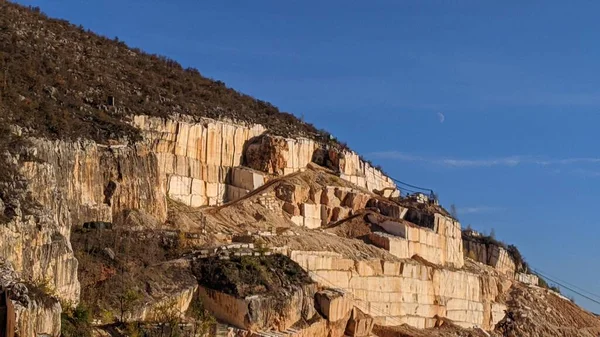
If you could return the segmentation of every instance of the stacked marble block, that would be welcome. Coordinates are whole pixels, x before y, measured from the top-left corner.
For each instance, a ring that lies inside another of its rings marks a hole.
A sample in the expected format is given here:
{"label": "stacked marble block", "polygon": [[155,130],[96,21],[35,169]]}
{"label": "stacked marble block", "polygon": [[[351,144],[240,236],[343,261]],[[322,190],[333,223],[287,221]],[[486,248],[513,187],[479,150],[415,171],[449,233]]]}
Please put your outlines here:
{"label": "stacked marble block", "polygon": [[[261,186],[266,182],[267,178],[266,174],[244,167],[235,167],[230,169],[230,175],[229,184],[214,183],[191,177],[175,175],[170,175],[168,182],[168,190],[169,196],[173,199],[193,207],[197,207],[207,205],[216,205],[226,201],[232,201],[241,198],[253,190]],[[215,180],[218,178],[215,177],[208,180]]]}
{"label": "stacked marble block", "polygon": [[497,244],[480,242],[475,238],[471,238],[467,236],[463,236],[463,247],[465,256],[469,257],[477,261],[488,265],[502,273],[510,277],[515,277],[516,267],[515,263],[507,250]]}
{"label": "stacked marble block", "polygon": [[[248,188],[228,184],[228,178],[233,168],[242,165],[245,147],[248,141],[265,133],[266,129],[261,125],[245,125],[232,122],[207,119],[196,121],[182,116],[171,119],[138,115],[133,118],[133,125],[141,130],[150,151],[156,156],[158,169],[166,179],[166,192],[169,197],[191,206],[216,205],[225,202],[230,197],[235,198],[244,192],[240,191],[228,191],[228,185],[248,190]],[[342,178],[355,183],[360,187],[372,190],[395,186],[392,180],[380,171],[362,160],[355,152],[344,152],[345,159],[341,174]],[[313,154],[321,145],[314,141],[306,138],[279,138],[284,140],[285,148],[282,152],[283,174],[289,174],[303,169],[311,162]]]}
{"label": "stacked marble block", "polygon": [[325,186],[321,190],[311,191],[307,201],[295,205],[292,200],[285,200],[283,210],[290,215],[293,222],[298,225],[313,229],[328,225],[330,223],[344,219],[351,215],[355,212],[365,207],[371,196],[363,192],[351,188],[345,187]]}
{"label": "stacked marble block", "polygon": [[488,328],[502,319],[506,305],[492,301],[497,297],[500,286],[485,286],[479,275],[466,272],[435,268],[410,261],[353,260],[333,252],[303,251],[290,251],[290,257],[309,273],[314,280],[323,286],[342,289],[353,294],[355,306],[375,318],[376,324],[387,325],[400,325],[405,323],[418,328],[432,328],[436,322],[435,316],[446,317],[453,320],[456,324],[466,327],[478,326]]}
{"label": "stacked marble block", "polygon": [[420,227],[408,222],[400,220],[394,221],[393,220],[377,221],[373,216],[366,218],[370,221],[385,229],[387,233],[381,232],[375,232],[370,235],[370,239],[373,244],[390,252],[391,254],[400,258],[411,258],[417,255],[432,263],[443,266],[449,266],[460,268],[464,265],[464,260],[460,230],[460,224],[452,219],[435,213],[434,220],[434,229]]}
{"label": "stacked marble block", "polygon": [[239,166],[241,167],[234,167],[231,171],[230,185],[227,186],[227,201],[233,201],[242,198],[250,192],[264,185],[268,178],[266,174],[249,168]]}

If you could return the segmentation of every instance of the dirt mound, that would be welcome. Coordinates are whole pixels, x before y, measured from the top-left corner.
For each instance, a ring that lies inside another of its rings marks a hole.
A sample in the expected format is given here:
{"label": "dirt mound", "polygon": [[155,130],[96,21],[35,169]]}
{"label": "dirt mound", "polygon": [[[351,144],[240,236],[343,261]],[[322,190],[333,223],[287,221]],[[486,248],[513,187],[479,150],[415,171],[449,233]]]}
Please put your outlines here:
{"label": "dirt mound", "polygon": [[325,229],[326,232],[335,234],[341,237],[349,238],[362,239],[360,240],[367,238],[372,232],[378,230],[373,228],[378,226],[373,225],[364,219],[367,213],[361,212],[339,222],[332,224]]}
{"label": "dirt mound", "polygon": [[479,329],[466,329],[454,324],[449,320],[442,318],[437,318],[437,323],[435,328],[425,329],[419,329],[406,325],[397,326],[393,327],[376,325],[373,330],[374,334],[380,337],[490,337],[490,335]]}
{"label": "dirt mound", "polygon": [[596,337],[600,335],[600,320],[593,314],[586,311],[569,300],[549,290],[537,287],[530,287],[520,284],[515,284],[512,289],[508,303],[509,309],[507,316],[497,324],[495,331],[501,336],[508,337],[528,336],[561,337]]}
{"label": "dirt mound", "polygon": [[270,236],[266,236],[261,238],[265,245],[275,247],[286,247],[291,250],[308,251],[326,251],[339,253],[344,257],[357,260],[370,259],[379,259],[389,261],[400,261],[402,260],[387,251],[366,243],[360,240],[341,237],[326,232],[314,231],[302,228],[294,228],[290,235]]}

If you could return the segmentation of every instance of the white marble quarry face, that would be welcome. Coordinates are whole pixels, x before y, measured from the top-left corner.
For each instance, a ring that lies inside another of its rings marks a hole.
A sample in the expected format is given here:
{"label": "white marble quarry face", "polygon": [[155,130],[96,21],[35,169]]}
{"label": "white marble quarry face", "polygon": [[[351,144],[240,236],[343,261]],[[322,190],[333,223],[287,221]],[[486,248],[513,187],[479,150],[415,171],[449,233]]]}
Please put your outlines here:
{"label": "white marble quarry face", "polygon": [[[157,156],[159,169],[166,182],[166,193],[170,197],[191,206],[214,205],[221,204],[230,199],[244,194],[243,190],[251,191],[265,183],[265,172],[242,168],[245,144],[250,140],[264,133],[265,129],[261,125],[248,126],[212,120],[200,123],[161,119],[156,117],[135,116],[133,125],[141,129],[150,149]],[[361,187],[372,190],[395,186],[392,180],[360,159],[356,153],[346,152],[341,177]],[[280,152],[281,157],[276,171],[285,175],[302,170],[310,163],[314,152],[320,145],[313,140],[301,138],[297,139],[287,139],[281,138],[282,148]],[[191,188],[194,181],[199,187],[199,182],[204,182],[204,187]],[[312,227],[315,221],[307,220]],[[235,187],[230,193],[229,186]]]}

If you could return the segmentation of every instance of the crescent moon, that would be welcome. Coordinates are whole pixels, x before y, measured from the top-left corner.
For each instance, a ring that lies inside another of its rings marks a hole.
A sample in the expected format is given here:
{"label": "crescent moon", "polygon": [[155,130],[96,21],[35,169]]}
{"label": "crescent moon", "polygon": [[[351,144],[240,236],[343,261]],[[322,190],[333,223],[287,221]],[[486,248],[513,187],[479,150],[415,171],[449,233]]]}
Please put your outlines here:
{"label": "crescent moon", "polygon": [[445,118],[444,114],[443,114],[439,112],[437,113],[439,120],[440,123],[444,123],[445,119]]}

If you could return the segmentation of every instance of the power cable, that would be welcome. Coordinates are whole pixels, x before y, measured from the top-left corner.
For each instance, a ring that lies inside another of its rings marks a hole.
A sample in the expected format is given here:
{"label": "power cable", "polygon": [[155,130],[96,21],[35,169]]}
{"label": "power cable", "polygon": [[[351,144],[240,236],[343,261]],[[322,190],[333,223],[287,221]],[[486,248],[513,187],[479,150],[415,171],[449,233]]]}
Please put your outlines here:
{"label": "power cable", "polygon": [[[551,278],[544,274],[539,272],[539,270],[536,272],[545,279],[550,281],[576,294],[593,302],[600,305],[600,301],[586,295],[582,293]],[[595,296],[600,297],[600,296],[593,294]]]}
{"label": "power cable", "polygon": [[[555,277],[556,276],[549,276],[551,277],[558,281],[568,285],[578,290],[588,294],[589,295],[596,297],[599,299],[600,299],[600,295],[595,294],[584,289],[568,282]],[[544,271],[542,271],[539,269],[531,268],[534,272],[541,275],[542,273],[546,275],[550,275]]]}
{"label": "power cable", "polygon": [[399,180],[392,177],[389,178],[398,183],[402,185],[408,186],[408,187],[424,191],[431,191],[433,190],[429,188],[425,188],[417,186],[410,184],[404,182]]}

